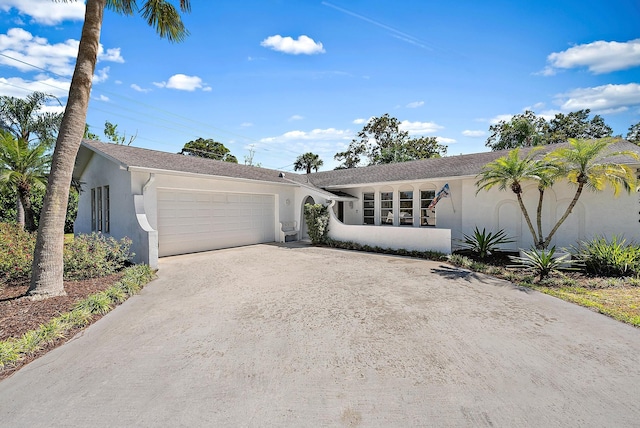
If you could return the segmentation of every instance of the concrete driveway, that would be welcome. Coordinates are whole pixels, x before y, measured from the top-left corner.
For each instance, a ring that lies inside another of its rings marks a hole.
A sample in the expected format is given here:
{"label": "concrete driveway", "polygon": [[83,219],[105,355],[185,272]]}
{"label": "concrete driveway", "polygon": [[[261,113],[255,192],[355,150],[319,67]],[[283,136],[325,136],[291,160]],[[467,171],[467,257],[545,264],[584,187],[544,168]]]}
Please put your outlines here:
{"label": "concrete driveway", "polygon": [[639,426],[640,418],[640,331],[587,310],[535,292],[519,290],[508,283],[462,271],[441,263],[321,248],[262,245],[160,259],[159,279],[76,338],[0,383],[0,425],[15,427],[217,426],[221,427],[300,426],[541,426]]}

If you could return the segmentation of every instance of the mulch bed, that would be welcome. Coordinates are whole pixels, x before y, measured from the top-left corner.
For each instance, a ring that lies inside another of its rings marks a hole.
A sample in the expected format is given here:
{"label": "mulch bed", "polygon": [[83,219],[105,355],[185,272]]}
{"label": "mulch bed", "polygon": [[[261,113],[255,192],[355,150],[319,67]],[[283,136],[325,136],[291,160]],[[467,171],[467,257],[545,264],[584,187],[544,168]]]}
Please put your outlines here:
{"label": "mulch bed", "polygon": [[[65,281],[64,285],[67,295],[36,301],[31,300],[24,296],[29,287],[28,283],[6,284],[0,283],[0,340],[5,340],[9,338],[18,338],[28,331],[35,329],[61,314],[70,311],[77,302],[91,295],[107,289],[121,278],[121,273],[108,276],[78,281]],[[0,370],[0,379],[5,378],[24,365],[65,342],[82,329],[78,329],[68,332],[65,338],[61,338],[37,353],[29,356],[20,362],[17,366],[10,369]],[[96,315],[92,321],[97,321],[101,316]]]}

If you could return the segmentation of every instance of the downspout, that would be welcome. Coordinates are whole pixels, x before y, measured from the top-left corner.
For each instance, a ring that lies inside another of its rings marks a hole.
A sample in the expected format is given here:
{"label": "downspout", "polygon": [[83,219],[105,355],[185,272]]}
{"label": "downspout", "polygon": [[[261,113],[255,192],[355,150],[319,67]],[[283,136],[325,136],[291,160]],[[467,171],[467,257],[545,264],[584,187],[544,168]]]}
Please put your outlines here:
{"label": "downspout", "polygon": [[149,178],[142,188],[142,195],[144,195],[149,186],[155,181],[155,173],[150,173],[149,176]]}

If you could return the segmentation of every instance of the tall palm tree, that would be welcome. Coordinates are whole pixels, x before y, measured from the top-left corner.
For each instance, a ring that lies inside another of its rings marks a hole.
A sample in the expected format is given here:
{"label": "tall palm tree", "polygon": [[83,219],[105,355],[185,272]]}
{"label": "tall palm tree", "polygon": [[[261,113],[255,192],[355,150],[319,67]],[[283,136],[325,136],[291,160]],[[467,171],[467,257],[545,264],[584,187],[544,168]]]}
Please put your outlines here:
{"label": "tall palm tree", "polygon": [[323,162],[318,155],[311,152],[304,153],[306,154],[298,156],[294,164],[294,171],[302,170],[306,170],[307,174],[311,173],[312,168],[317,172],[319,168],[323,165]]}
{"label": "tall palm tree", "polygon": [[535,231],[528,212],[522,198],[523,191],[522,186],[523,182],[533,180],[540,181],[548,166],[535,158],[537,150],[531,150],[522,158],[520,158],[520,147],[512,150],[505,156],[499,158],[485,165],[482,169],[475,184],[478,188],[476,195],[482,190],[488,190],[496,186],[503,191],[510,189],[516,196],[522,213],[536,245],[542,240]]}
{"label": "tall palm tree", "polygon": [[[172,42],[182,41],[188,34],[177,8],[169,0],[145,0],[140,9],[136,0],[86,0],[85,15],[76,63],[71,83],[66,107],[56,142],[46,193],[43,202],[35,250],[30,287],[27,293],[34,298],[45,298],[65,294],[63,283],[63,247],[65,216],[74,163],[84,132],[93,76],[97,59],[104,9],[108,8],[120,14],[131,15],[138,11],[147,22],[162,37]],[[190,0],[178,0],[181,12],[190,12]]]}
{"label": "tall palm tree", "polygon": [[585,187],[593,191],[603,191],[607,186],[611,186],[616,197],[622,189],[628,193],[636,189],[637,182],[633,170],[626,165],[612,161],[613,157],[626,156],[638,160],[640,156],[634,151],[614,151],[611,146],[618,140],[608,138],[596,140],[590,140],[570,139],[568,147],[558,149],[550,153],[547,158],[560,166],[560,173],[567,177],[569,183],[576,186],[576,191],[573,198],[562,217],[557,222],[543,243],[543,248],[548,247],[553,236],[572,211]]}
{"label": "tall palm tree", "polygon": [[35,231],[34,215],[31,203],[31,191],[33,187],[45,188],[46,180],[46,175],[49,169],[51,158],[47,153],[48,145],[46,141],[40,141],[38,145],[32,147],[24,140],[16,138],[8,132],[0,130],[0,183],[16,189],[18,197],[17,206],[18,207],[16,220],[19,225],[30,231]]}
{"label": "tall palm tree", "polygon": [[10,96],[0,96],[0,126],[4,129],[12,134],[17,138],[27,142],[31,144],[36,139],[40,142],[46,142],[49,148],[53,145],[57,133],[62,119],[62,113],[49,113],[41,111],[42,107],[48,102],[52,100],[59,101],[55,96],[41,92],[36,91],[28,95],[24,98],[18,98]]}

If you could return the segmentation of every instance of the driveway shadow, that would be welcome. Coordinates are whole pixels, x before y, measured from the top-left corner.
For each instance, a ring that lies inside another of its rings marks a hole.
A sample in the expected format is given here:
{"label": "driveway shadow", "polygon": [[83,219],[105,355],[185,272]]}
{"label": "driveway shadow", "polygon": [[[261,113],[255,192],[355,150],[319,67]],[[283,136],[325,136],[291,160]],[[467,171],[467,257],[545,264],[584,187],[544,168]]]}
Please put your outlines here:
{"label": "driveway shadow", "polygon": [[459,279],[469,282],[476,281],[484,284],[502,287],[509,287],[530,294],[533,290],[529,288],[520,286],[506,280],[496,278],[486,274],[480,274],[476,272],[453,266],[439,265],[438,268],[431,269],[432,273],[436,274],[446,279],[454,280]]}

